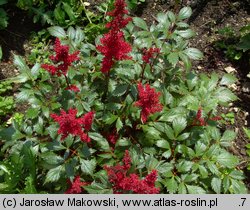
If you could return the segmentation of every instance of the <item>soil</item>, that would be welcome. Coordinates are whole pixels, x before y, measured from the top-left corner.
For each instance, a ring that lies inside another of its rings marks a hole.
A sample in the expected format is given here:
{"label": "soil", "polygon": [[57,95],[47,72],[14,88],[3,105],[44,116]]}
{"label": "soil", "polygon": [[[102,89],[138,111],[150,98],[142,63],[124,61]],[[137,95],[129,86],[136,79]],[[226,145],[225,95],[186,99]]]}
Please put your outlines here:
{"label": "soil", "polygon": [[[247,178],[246,183],[250,191],[250,172],[245,170],[249,159],[246,153],[245,146],[250,140],[244,135],[243,127],[250,128],[250,84],[250,79],[246,77],[250,70],[248,57],[244,57],[239,62],[233,62],[227,59],[223,51],[216,49],[215,44],[220,38],[218,30],[223,28],[229,26],[237,31],[243,26],[250,23],[250,0],[213,0],[209,1],[203,0],[182,0],[180,5],[175,6],[175,0],[147,0],[131,13],[146,20],[149,24],[153,22],[157,13],[167,11],[171,9],[177,12],[181,6],[191,6],[193,10],[193,14],[188,21],[192,29],[196,32],[197,36],[191,40],[190,46],[200,49],[204,54],[204,59],[193,63],[193,69],[199,72],[203,72],[209,74],[216,71],[220,75],[226,73],[228,68],[234,71],[231,72],[238,78],[238,81],[232,90],[240,99],[228,108],[220,108],[220,113],[234,112],[235,116],[234,123],[227,123],[224,129],[234,129],[238,134],[233,146],[230,148],[231,152],[238,156],[241,161],[239,168],[244,170]],[[0,65],[0,80],[6,78],[16,75],[18,72],[13,65],[13,53],[23,55],[29,51],[29,42],[30,32],[39,30],[39,26],[33,24],[32,20],[21,11],[15,12],[11,9],[9,10],[10,17],[8,29],[0,31],[0,44],[2,45],[4,57]],[[95,6],[105,1],[103,0],[89,0],[90,5],[89,8],[96,12]]]}

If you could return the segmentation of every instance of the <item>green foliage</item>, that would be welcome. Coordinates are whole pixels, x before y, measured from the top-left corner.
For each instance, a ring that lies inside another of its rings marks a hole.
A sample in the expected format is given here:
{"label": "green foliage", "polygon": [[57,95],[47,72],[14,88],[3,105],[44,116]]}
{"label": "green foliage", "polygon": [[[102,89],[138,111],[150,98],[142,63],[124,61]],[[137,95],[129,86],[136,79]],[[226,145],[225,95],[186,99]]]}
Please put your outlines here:
{"label": "green foliage", "polygon": [[11,94],[7,93],[12,90],[12,86],[11,81],[5,80],[7,81],[4,81],[0,82],[0,117],[1,117],[5,116],[13,111],[14,105],[14,100],[13,96],[8,96]]}
{"label": "green foliage", "polygon": [[[246,146],[246,150],[248,157],[248,168],[246,169],[250,170],[250,144],[249,142]],[[250,129],[246,128],[243,128],[244,131],[248,139],[249,141],[250,139]]]}
{"label": "green foliage", "polygon": [[138,7],[139,6],[147,1],[143,0],[126,0],[127,5],[129,10],[132,11],[137,11]]}
{"label": "green foliage", "polygon": [[[49,2],[42,0],[37,1],[35,0],[18,0],[17,5],[21,9],[29,11],[29,13],[33,14],[33,19],[34,23],[40,22],[43,25],[60,26],[66,28],[70,26],[80,26],[84,25],[84,30],[91,42],[93,42],[94,36],[101,34],[104,30],[104,14],[95,14],[87,9],[87,5],[85,1],[79,0],[63,0],[49,1]],[[106,12],[110,4],[108,1],[108,4],[106,3],[101,4],[98,8],[103,12]]]}
{"label": "green foliage", "polygon": [[[6,12],[2,7],[1,9],[2,5],[3,5],[7,4],[8,0],[0,0],[0,30],[6,28],[8,24],[8,17]],[[1,55],[0,58],[1,60]]]}
{"label": "green foliage", "polygon": [[242,58],[243,54],[248,54],[249,56],[250,44],[250,25],[245,25],[247,26],[244,26],[237,32],[233,29],[230,27],[226,27],[218,31],[222,38],[221,40],[216,42],[215,46],[220,49],[224,50],[226,57],[227,57],[232,60],[239,60]]}
{"label": "green foliage", "polygon": [[[53,36],[60,37],[63,44],[69,45],[71,52],[81,50],[80,61],[74,63],[66,76],[67,80],[62,76],[52,76],[37,64],[32,67],[28,66],[21,57],[16,56],[14,61],[21,74],[14,80],[22,84],[15,100],[21,102],[26,102],[29,106],[21,123],[14,119],[11,126],[0,131],[0,138],[3,143],[0,154],[3,159],[0,163],[0,192],[9,193],[40,193],[44,192],[55,193],[64,193],[68,187],[65,183],[80,174],[83,181],[89,184],[83,187],[87,193],[113,193],[112,187],[106,171],[104,169],[106,165],[112,166],[122,162],[124,151],[128,150],[131,157],[131,167],[129,173],[136,173],[142,180],[151,170],[157,170],[158,176],[156,184],[160,189],[160,193],[246,193],[246,188],[243,181],[244,177],[243,172],[237,169],[240,160],[227,150],[236,136],[233,131],[227,130],[222,133],[217,127],[217,122],[210,120],[217,115],[216,110],[218,106],[226,106],[237,98],[226,86],[236,80],[230,76],[219,77],[215,72],[211,75],[197,74],[192,71],[191,60],[202,59],[202,53],[197,49],[190,47],[188,39],[195,34],[184,20],[191,15],[191,9],[187,6],[176,15],[171,12],[157,14],[157,23],[149,26],[141,18],[134,18],[125,29],[125,36],[133,48],[131,54],[132,60],[120,61],[115,64],[108,76],[101,73],[100,68],[102,57],[96,50],[95,46],[88,42],[84,32],[80,27],[70,27],[66,30],[58,26],[49,27],[49,33]],[[59,113],[60,109],[68,110],[72,108],[77,109],[79,117],[92,110],[96,113],[89,135],[91,143],[82,142],[78,136],[69,135],[62,142],[58,124],[51,118],[50,113]],[[162,111],[150,115],[144,124],[140,117],[141,109],[134,104],[139,100],[137,85],[139,81],[149,84],[161,93],[160,101],[163,106]],[[161,49],[157,58],[151,60],[150,64],[143,62],[142,55],[143,48],[157,47]],[[196,125],[195,120],[200,106],[205,123],[204,126]],[[115,145],[106,137],[115,130],[117,134],[117,140]],[[77,85],[80,91],[74,92],[66,89],[68,83]],[[99,44],[99,37],[95,40]]]}

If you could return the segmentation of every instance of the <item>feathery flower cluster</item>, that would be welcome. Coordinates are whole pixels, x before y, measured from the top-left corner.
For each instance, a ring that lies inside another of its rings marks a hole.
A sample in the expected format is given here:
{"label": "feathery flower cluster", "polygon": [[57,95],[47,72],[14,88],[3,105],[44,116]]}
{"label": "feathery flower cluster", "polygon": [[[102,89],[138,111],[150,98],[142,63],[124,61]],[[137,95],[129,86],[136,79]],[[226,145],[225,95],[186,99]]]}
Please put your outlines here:
{"label": "feathery flower cluster", "polygon": [[[202,117],[202,109],[200,106],[197,112],[196,116],[193,122],[193,126],[206,126],[207,124],[206,120]],[[216,116],[212,118],[209,118],[209,120],[216,121],[221,120],[221,117],[220,116]]]}
{"label": "feathery flower cluster", "polygon": [[114,145],[115,145],[117,141],[119,138],[119,134],[117,133],[117,129],[116,128],[112,130],[111,133],[110,132],[107,136],[106,134],[106,138],[108,141],[109,142]]}
{"label": "feathery flower cluster", "polygon": [[150,63],[150,60],[155,58],[156,56],[156,55],[160,53],[160,49],[158,48],[154,48],[152,47],[148,49],[149,50],[145,49],[143,51],[143,56],[142,58],[145,63]]}
{"label": "feathery flower cluster", "polygon": [[81,182],[80,177],[81,176],[76,176],[73,182],[72,182],[69,180],[67,180],[67,181],[70,186],[65,193],[66,194],[78,194],[82,192],[82,188],[80,187],[85,186],[88,184],[85,182]]}
{"label": "feathery flower cluster", "polygon": [[110,29],[108,33],[104,35],[104,37],[100,40],[102,45],[99,45],[95,48],[99,51],[104,55],[104,57],[102,61],[102,66],[101,71],[104,73],[108,73],[116,61],[120,60],[131,59],[131,57],[127,55],[131,50],[132,49],[130,45],[124,39],[124,33],[120,30],[123,28],[132,20],[130,17],[124,18],[124,15],[128,14],[128,11],[125,9],[126,5],[125,0],[116,0],[115,5],[115,9],[112,11],[108,13],[108,15],[113,17],[113,20],[111,22],[107,23],[106,27]]}
{"label": "feathery flower cluster", "polygon": [[83,131],[82,126],[84,127],[87,132],[90,130],[93,120],[94,116],[94,112],[90,112],[86,114],[82,117],[80,118],[76,118],[77,112],[77,110],[75,109],[69,109],[68,113],[67,113],[63,110],[61,110],[60,115],[54,114],[54,113],[50,115],[55,121],[59,123],[60,127],[58,131],[58,134],[62,134],[61,139],[62,140],[63,140],[70,134],[72,134],[74,136],[79,136],[82,141],[85,142],[90,142],[90,139],[88,135]]}
{"label": "feathery flower cluster", "polygon": [[44,65],[40,66],[49,72],[53,75],[55,75],[60,76],[61,74],[66,75],[70,66],[71,66],[73,62],[79,60],[78,54],[81,52],[77,51],[72,54],[69,54],[69,46],[65,45],[61,45],[60,39],[56,38],[54,48],[56,55],[51,55],[50,58],[54,63],[56,65],[42,64]]}
{"label": "feathery flower cluster", "polygon": [[130,169],[131,165],[131,158],[130,158],[128,150],[126,150],[125,153],[123,160],[123,165],[118,164],[115,166],[110,166],[112,167],[106,166],[104,167],[108,174],[109,180],[110,182],[113,186],[113,190],[116,194],[132,192],[140,194],[155,194],[159,193],[159,188],[155,188],[155,182],[157,178],[157,172],[158,171],[154,170],[143,179],[141,180],[137,174],[133,173],[128,175],[128,170]]}
{"label": "feathery flower cluster", "polygon": [[134,105],[142,108],[141,115],[142,122],[144,123],[146,122],[149,115],[155,113],[155,112],[159,112],[161,111],[163,107],[162,104],[160,104],[159,98],[161,94],[160,92],[156,92],[154,88],[151,88],[149,84],[146,84],[145,87],[141,84],[143,83],[138,83],[139,100]]}

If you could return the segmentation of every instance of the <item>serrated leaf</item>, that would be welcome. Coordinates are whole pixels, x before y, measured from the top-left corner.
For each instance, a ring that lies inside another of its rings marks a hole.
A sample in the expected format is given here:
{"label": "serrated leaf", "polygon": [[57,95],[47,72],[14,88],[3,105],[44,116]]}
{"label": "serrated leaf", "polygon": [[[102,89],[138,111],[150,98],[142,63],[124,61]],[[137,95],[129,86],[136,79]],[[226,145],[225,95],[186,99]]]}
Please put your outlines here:
{"label": "serrated leaf", "polygon": [[169,192],[170,194],[171,192],[171,194],[176,192],[178,189],[178,185],[174,177],[173,177],[167,181],[166,180],[166,184],[165,182],[164,184]]}
{"label": "serrated leaf", "polygon": [[166,123],[165,127],[164,125],[165,133],[169,139],[174,140],[175,140],[174,130],[168,125]]}
{"label": "serrated leaf", "polygon": [[175,134],[175,136],[177,136],[186,128],[187,124],[187,122],[185,118],[181,117],[174,119],[173,122],[173,127]]}
{"label": "serrated leaf", "polygon": [[245,185],[242,181],[238,181],[238,180],[231,179],[231,187],[233,191],[234,194],[247,194],[247,189]]}
{"label": "serrated leaf", "polygon": [[167,142],[169,141],[163,140],[158,140],[156,143],[156,145],[160,148],[169,149],[170,147],[169,143]]}
{"label": "serrated leaf", "polygon": [[226,130],[223,135],[221,139],[220,140],[220,145],[226,147],[232,146],[231,145],[232,141],[236,138],[236,133],[234,131],[230,130]]}
{"label": "serrated leaf", "polygon": [[218,194],[222,193],[221,192],[221,188],[222,182],[220,178],[218,178],[214,177],[211,182],[211,186],[214,191]]}
{"label": "serrated leaf", "polygon": [[217,156],[216,159],[222,166],[229,168],[233,168],[237,166],[238,162],[238,158],[231,154],[225,151],[225,152]]}
{"label": "serrated leaf", "polygon": [[107,189],[105,185],[104,187],[104,185],[100,183],[92,182],[92,184],[87,186],[84,186],[84,188],[88,193],[93,194],[110,194],[114,193],[112,191],[112,189]]}
{"label": "serrated leaf", "polygon": [[63,163],[64,161],[64,159],[60,156],[59,156],[54,153],[49,151],[50,152],[45,152],[40,155],[41,159],[47,163],[47,164],[52,165],[58,165]]}
{"label": "serrated leaf", "polygon": [[207,166],[208,168],[211,172],[212,173],[216,175],[219,175],[220,173],[217,167],[213,162],[209,161],[207,161]]}
{"label": "serrated leaf", "polygon": [[81,169],[83,173],[89,175],[93,175],[94,171],[96,167],[96,160],[94,159],[90,160],[80,160],[81,164]]}
{"label": "serrated leaf", "polygon": [[178,52],[171,52],[167,57],[168,60],[171,64],[176,65],[179,60]]}
{"label": "serrated leaf", "polygon": [[181,194],[186,194],[187,192],[186,188],[185,183],[184,184],[183,182],[179,184],[178,189],[178,193]]}
{"label": "serrated leaf", "polygon": [[117,132],[123,127],[123,124],[120,118],[118,118],[116,122],[116,126]]}
{"label": "serrated leaf", "polygon": [[206,168],[207,167],[205,167],[201,165],[199,165],[199,171],[201,175],[201,178],[207,178],[208,176],[208,172]]}
{"label": "serrated leaf", "polygon": [[223,104],[228,103],[228,102],[236,100],[238,98],[228,89],[222,88],[218,88],[218,89],[215,93],[215,97],[220,100],[218,101]]}
{"label": "serrated leaf", "polygon": [[66,38],[66,33],[62,27],[56,26],[51,26],[53,27],[49,27],[48,30],[51,35],[58,38]]}
{"label": "serrated leaf", "polygon": [[189,194],[206,194],[206,191],[202,188],[198,186],[186,185],[187,189]]}
{"label": "serrated leaf", "polygon": [[54,168],[49,170],[47,174],[45,179],[45,183],[55,182],[59,180],[63,172],[65,171],[63,166],[61,165],[58,166]]}
{"label": "serrated leaf", "polygon": [[88,134],[91,139],[97,142],[97,143],[99,150],[104,151],[110,151],[110,147],[108,142],[103,136],[98,133],[94,133],[90,132]]}
{"label": "serrated leaf", "polygon": [[138,17],[134,17],[133,19],[133,23],[138,27],[145,30],[149,30],[148,29],[146,22],[142,19]]}
{"label": "serrated leaf", "polygon": [[191,59],[195,60],[199,60],[203,58],[203,55],[201,51],[195,48],[188,48],[184,50],[184,53]]}
{"label": "serrated leaf", "polygon": [[119,97],[125,94],[127,89],[128,89],[128,84],[121,84],[123,85],[118,85],[115,89],[112,94],[114,96],[118,96]]}
{"label": "serrated leaf", "polygon": [[224,85],[228,86],[234,84],[237,80],[237,79],[234,75],[230,74],[225,74],[222,78],[220,82],[220,85]]}
{"label": "serrated leaf", "polygon": [[192,10],[191,7],[185,7],[181,9],[178,15],[178,19],[181,20],[189,18],[192,14]]}

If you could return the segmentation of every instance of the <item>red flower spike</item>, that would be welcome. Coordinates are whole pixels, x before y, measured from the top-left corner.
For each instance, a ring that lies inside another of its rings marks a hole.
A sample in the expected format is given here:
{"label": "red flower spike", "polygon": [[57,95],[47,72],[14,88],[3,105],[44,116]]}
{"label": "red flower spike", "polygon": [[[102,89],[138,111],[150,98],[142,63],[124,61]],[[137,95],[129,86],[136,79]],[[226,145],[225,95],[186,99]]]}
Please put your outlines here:
{"label": "red flower spike", "polygon": [[82,120],[83,118],[83,123],[84,129],[88,132],[91,128],[93,121],[95,112],[93,111],[87,113],[83,116]]}
{"label": "red flower spike", "polygon": [[125,154],[123,158],[124,169],[126,170],[130,169],[131,165],[131,158],[128,150],[125,150]]}
{"label": "red flower spike", "polygon": [[155,54],[159,54],[160,53],[160,49],[158,48],[149,48],[148,50],[144,49],[146,50],[143,50],[143,54],[144,54],[142,58],[145,63],[150,63],[150,60],[155,58],[156,57]]}
{"label": "red flower spike", "polygon": [[157,172],[158,171],[154,170],[149,174],[147,175],[145,179],[140,180],[137,174],[133,173],[129,175],[128,176],[128,171],[131,167],[131,160],[128,149],[127,151],[126,149],[123,160],[123,165],[118,164],[114,166],[104,166],[104,169],[107,171],[108,175],[109,182],[112,184],[113,192],[116,194],[132,192],[140,194],[154,194],[159,193],[159,188],[155,188],[155,182],[157,178]]}
{"label": "red flower spike", "polygon": [[100,39],[102,45],[100,45],[96,46],[96,49],[102,53],[104,57],[102,61],[102,65],[101,70],[104,73],[108,73],[112,67],[114,65],[115,61],[128,59],[132,59],[133,58],[127,55],[132,49],[130,45],[124,39],[124,33],[120,30],[123,28],[128,24],[128,22],[132,20],[130,17],[124,18],[124,15],[128,13],[129,12],[125,9],[126,5],[124,0],[116,0],[115,5],[115,9],[107,14],[111,16],[112,16],[113,18],[114,19],[105,26],[110,29],[108,33],[103,36],[104,37]]}
{"label": "red flower spike", "polygon": [[78,51],[74,52],[73,54],[69,54],[69,46],[65,45],[61,45],[60,39],[56,38],[54,48],[56,55],[54,55],[50,56],[50,58],[55,64],[56,65],[51,65],[43,64],[42,67],[43,68],[52,74],[52,75],[57,74],[57,76],[60,76],[61,74],[66,75],[70,66],[71,66],[73,62],[79,60],[79,56],[78,58],[80,52]]}
{"label": "red flower spike", "polygon": [[78,194],[82,192],[82,186],[86,186],[88,184],[85,182],[81,182],[80,177],[81,176],[77,176],[72,183],[68,180],[68,183],[70,186],[65,193],[66,194]]}
{"label": "red flower spike", "polygon": [[146,84],[144,87],[141,82],[138,84],[139,100],[134,105],[142,108],[141,115],[142,122],[144,123],[146,122],[149,115],[155,113],[155,112],[159,112],[161,111],[163,107],[160,103],[159,98],[161,94],[160,92],[156,92],[155,89],[150,87],[150,85]]}
{"label": "red flower spike", "polygon": [[70,90],[74,92],[80,92],[80,89],[75,85],[70,85],[70,86],[66,88],[66,90]]}
{"label": "red flower spike", "polygon": [[117,141],[119,138],[119,134],[117,133],[117,129],[116,128],[112,130],[112,132],[107,135],[106,138],[111,144],[115,145]]}
{"label": "red flower spike", "polygon": [[81,125],[83,125],[84,121],[84,119],[82,118],[76,118],[77,112],[77,110],[75,109],[70,109],[67,114],[64,110],[61,110],[60,115],[54,114],[54,113],[50,115],[54,120],[55,121],[59,123],[60,127],[58,131],[58,134],[62,134],[61,139],[62,140],[63,140],[70,134],[74,136],[79,136],[82,141],[87,143],[90,142],[90,139],[87,134],[86,135],[82,129]]}

